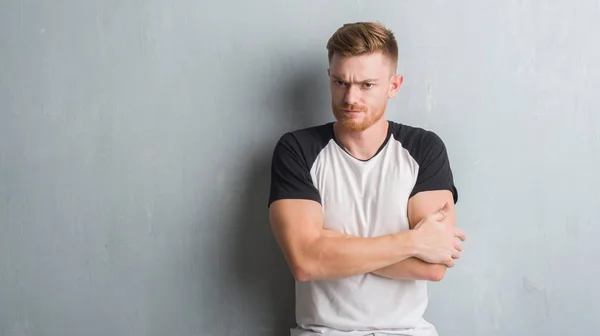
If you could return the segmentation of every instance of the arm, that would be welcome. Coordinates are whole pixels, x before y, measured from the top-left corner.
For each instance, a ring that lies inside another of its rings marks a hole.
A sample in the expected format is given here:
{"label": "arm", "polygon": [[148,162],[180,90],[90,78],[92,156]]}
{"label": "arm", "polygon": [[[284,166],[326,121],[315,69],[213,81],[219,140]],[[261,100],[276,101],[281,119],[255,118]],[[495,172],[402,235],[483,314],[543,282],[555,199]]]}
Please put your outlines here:
{"label": "arm", "polygon": [[442,220],[443,216],[438,213],[427,217],[426,225],[419,226],[412,230],[371,238],[352,236],[323,228],[323,213],[320,196],[312,181],[310,170],[312,163],[310,146],[300,146],[301,141],[294,135],[287,134],[280,139],[275,149],[271,167],[271,187],[269,199],[269,212],[271,228],[287,262],[295,278],[300,281],[331,279],[372,272],[414,256],[432,263],[448,261],[455,250],[454,236],[462,236],[461,232],[449,232],[439,226],[436,220]]}
{"label": "arm", "polygon": [[[455,217],[454,204],[451,191],[446,190],[438,191],[426,191],[417,194],[410,199],[408,205],[408,212],[410,228],[413,229],[426,215],[434,212],[447,205],[444,211],[446,217],[443,223],[450,228],[455,228]],[[412,257],[397,263],[378,270],[372,273],[382,276],[395,279],[419,280],[442,281],[448,266],[444,264],[433,264],[425,262],[415,257]]]}
{"label": "arm", "polygon": [[401,261],[414,255],[417,251],[413,251],[411,238],[414,232],[405,232],[373,238],[354,237],[323,228],[323,212],[320,195],[313,183],[310,173],[310,168],[314,159],[310,151],[312,145],[302,135],[287,133],[279,140],[274,150],[271,167],[271,181],[269,201],[269,213],[271,229],[295,278],[299,281],[339,278],[373,271]]}
{"label": "arm", "polygon": [[280,199],[271,204],[270,211],[271,228],[293,274],[297,281],[332,279],[371,272],[406,259],[415,255],[410,231],[371,238],[356,237],[330,230],[323,229],[321,205],[311,200],[287,199]]}
{"label": "arm", "polygon": [[[458,199],[458,194],[453,180],[453,176],[445,144],[435,133],[427,131],[414,134],[405,140],[405,144],[411,154],[419,164],[419,168],[416,182],[408,202],[408,219],[411,230],[428,214],[434,212],[447,205],[444,210],[446,217],[443,222],[451,230],[455,228],[455,216],[454,205]],[[438,281],[442,280],[445,274],[447,266],[453,267],[454,261],[450,259],[448,264],[431,264],[417,258],[410,258],[401,262],[376,271],[373,273],[386,277],[397,279],[423,280]],[[460,253],[456,253],[455,257],[460,257]]]}

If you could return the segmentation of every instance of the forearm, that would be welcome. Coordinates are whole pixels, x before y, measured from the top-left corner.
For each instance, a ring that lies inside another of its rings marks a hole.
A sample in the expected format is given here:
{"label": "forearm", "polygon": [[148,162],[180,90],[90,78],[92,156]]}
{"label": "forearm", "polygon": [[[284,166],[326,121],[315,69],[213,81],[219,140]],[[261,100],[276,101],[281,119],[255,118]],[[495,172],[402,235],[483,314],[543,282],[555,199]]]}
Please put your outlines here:
{"label": "forearm", "polygon": [[296,273],[301,280],[315,280],[341,278],[359,274],[369,273],[403,261],[415,255],[410,231],[370,238],[356,237],[328,230],[323,230],[322,234],[310,244],[305,247],[304,260],[300,269]]}
{"label": "forearm", "polygon": [[414,257],[412,257],[399,262],[374,271],[372,273],[380,276],[400,280],[416,280],[439,281],[443,278],[447,268],[445,265],[439,264],[431,264]]}

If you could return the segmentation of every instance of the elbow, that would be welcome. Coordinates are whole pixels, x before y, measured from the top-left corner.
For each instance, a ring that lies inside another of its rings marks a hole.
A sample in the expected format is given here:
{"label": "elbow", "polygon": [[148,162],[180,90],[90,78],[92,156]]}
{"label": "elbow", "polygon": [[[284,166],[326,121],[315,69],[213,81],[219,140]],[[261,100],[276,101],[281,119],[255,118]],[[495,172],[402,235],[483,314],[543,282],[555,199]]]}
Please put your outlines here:
{"label": "elbow", "polygon": [[292,274],[294,278],[297,282],[305,282],[310,281],[318,279],[317,278],[315,270],[316,269],[312,263],[308,261],[298,261],[293,263],[291,268]]}
{"label": "elbow", "polygon": [[445,265],[433,265],[428,271],[426,276],[427,280],[434,282],[438,282],[442,280],[444,278],[447,268]]}
{"label": "elbow", "polygon": [[296,282],[306,282],[312,280],[309,273],[304,270],[305,269],[299,268],[294,268],[292,271],[293,276]]}

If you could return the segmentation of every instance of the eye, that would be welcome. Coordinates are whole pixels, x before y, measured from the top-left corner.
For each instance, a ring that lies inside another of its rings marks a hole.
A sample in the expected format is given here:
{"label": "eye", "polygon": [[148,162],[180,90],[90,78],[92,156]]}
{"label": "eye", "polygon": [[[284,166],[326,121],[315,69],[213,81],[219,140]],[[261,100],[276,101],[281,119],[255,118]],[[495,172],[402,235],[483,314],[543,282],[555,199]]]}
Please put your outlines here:
{"label": "eye", "polygon": [[344,82],[339,80],[335,80],[334,83],[341,86],[344,85],[346,84]]}
{"label": "eye", "polygon": [[366,88],[370,88],[374,87],[374,84],[372,83],[364,83],[364,85]]}

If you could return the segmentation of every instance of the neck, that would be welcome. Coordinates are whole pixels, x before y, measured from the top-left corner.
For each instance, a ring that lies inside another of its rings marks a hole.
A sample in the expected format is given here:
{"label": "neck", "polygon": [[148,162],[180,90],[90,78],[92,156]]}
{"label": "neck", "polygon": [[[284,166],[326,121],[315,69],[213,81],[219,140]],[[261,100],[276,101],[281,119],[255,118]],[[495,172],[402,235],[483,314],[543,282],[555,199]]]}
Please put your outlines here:
{"label": "neck", "polygon": [[353,131],[345,129],[336,122],[334,124],[334,134],[338,143],[352,156],[360,160],[367,160],[373,157],[377,152],[387,137],[389,124],[385,118],[381,118],[381,119],[364,131]]}

